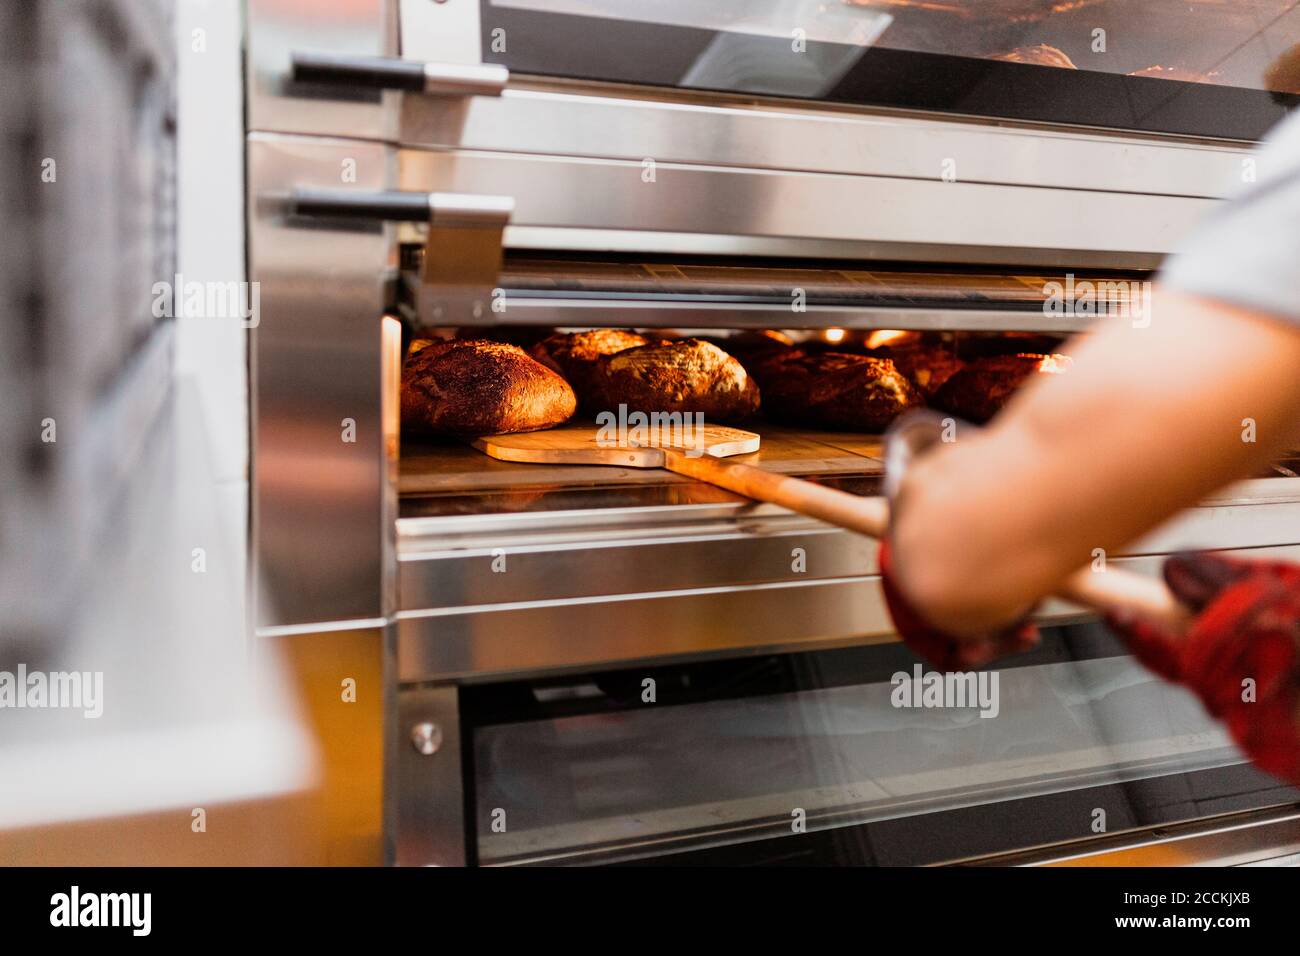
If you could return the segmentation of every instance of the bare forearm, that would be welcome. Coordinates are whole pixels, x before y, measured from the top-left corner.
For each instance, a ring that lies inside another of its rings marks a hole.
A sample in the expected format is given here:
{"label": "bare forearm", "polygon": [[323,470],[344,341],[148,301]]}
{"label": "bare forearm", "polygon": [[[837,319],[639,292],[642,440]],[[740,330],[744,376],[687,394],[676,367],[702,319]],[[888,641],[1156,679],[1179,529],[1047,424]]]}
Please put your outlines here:
{"label": "bare forearm", "polygon": [[[1140,329],[1118,319],[1071,350],[1076,363],[1069,373],[1039,382],[1024,392],[990,429],[941,448],[915,468],[905,485],[894,529],[900,584],[934,624],[958,634],[982,634],[1021,613],[1101,549],[1111,553],[1219,486],[1266,463],[1294,439],[1300,414],[1300,332],[1255,316],[1166,293],[1158,296],[1151,326]],[[1254,421],[1256,442],[1243,441],[1246,419]]]}

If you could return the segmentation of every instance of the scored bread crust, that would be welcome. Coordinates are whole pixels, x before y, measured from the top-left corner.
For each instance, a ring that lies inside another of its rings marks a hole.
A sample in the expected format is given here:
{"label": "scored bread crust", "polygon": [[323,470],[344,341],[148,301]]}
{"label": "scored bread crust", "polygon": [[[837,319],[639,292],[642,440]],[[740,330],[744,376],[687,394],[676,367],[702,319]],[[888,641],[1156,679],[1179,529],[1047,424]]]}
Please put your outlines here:
{"label": "scored bread crust", "polygon": [[576,333],[554,333],[535,345],[529,352],[535,359],[564,376],[574,388],[582,405],[589,406],[594,397],[592,378],[600,357],[630,348],[648,344],[650,339],[634,331],[622,329],[595,329]]}
{"label": "scored bread crust", "polygon": [[576,395],[561,375],[537,362],[516,345],[482,340],[455,340],[430,343],[408,357],[402,371],[401,392],[402,427],[410,431],[464,437],[538,430],[560,424],[572,416],[576,409]]}
{"label": "scored bread crust", "polygon": [[1019,389],[1036,376],[1059,373],[1072,363],[1065,355],[1022,354],[993,356],[972,360],[949,378],[934,396],[933,403],[936,407],[973,423],[982,424],[993,418]]}
{"label": "scored bread crust", "polygon": [[817,427],[874,432],[882,430],[897,416],[910,409],[925,406],[923,395],[889,360],[857,354],[829,352],[813,353],[793,349],[773,355],[751,368],[763,391],[765,414],[774,420]]}
{"label": "scored bread crust", "polygon": [[760,402],[759,386],[737,360],[717,346],[699,339],[662,340],[600,357],[591,378],[593,408],[613,411],[623,404],[631,411],[700,413],[707,419],[740,421],[757,413]]}

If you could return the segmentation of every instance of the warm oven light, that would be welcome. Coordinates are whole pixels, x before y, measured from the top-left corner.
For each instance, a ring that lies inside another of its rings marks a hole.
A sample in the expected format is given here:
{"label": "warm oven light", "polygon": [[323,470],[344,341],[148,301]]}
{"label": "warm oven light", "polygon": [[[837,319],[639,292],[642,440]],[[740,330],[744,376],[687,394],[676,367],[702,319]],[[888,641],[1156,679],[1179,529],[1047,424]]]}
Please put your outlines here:
{"label": "warm oven light", "polygon": [[1066,371],[1072,365],[1072,358],[1061,354],[1051,354],[1043,357],[1038,366],[1040,372],[1058,374]]}
{"label": "warm oven light", "polygon": [[833,328],[823,331],[823,337],[828,343],[835,344],[840,343],[845,338],[845,330],[838,328]]}

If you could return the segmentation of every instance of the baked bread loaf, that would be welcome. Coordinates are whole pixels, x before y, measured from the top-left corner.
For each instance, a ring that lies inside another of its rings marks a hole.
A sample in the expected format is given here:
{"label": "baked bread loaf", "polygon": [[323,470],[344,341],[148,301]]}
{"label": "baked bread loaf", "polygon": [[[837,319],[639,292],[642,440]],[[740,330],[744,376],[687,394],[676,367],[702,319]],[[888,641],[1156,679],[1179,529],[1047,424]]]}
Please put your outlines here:
{"label": "baked bread loaf", "polygon": [[616,353],[625,349],[649,344],[650,339],[631,330],[615,329],[596,329],[577,333],[554,333],[532,347],[530,353],[536,360],[564,376],[573,387],[584,407],[591,405],[594,397],[592,378],[598,361],[602,356]]}
{"label": "baked bread loaf", "polygon": [[994,417],[1023,385],[1037,376],[1047,374],[1058,374],[1068,369],[1072,361],[1065,355],[1019,354],[981,358],[971,361],[949,378],[934,396],[933,405],[970,422],[983,423]]}
{"label": "baked bread loaf", "polygon": [[601,410],[615,410],[622,403],[631,411],[699,413],[713,421],[742,420],[756,413],[760,400],[758,386],[740,363],[717,346],[699,339],[689,338],[657,342],[623,350],[600,358],[592,375],[593,405]]}
{"label": "baked bread loaf", "polygon": [[966,364],[949,350],[933,346],[919,346],[914,348],[891,350],[880,356],[891,359],[899,371],[911,381],[927,399],[931,399],[946,382],[950,378]]}
{"label": "baked bread loaf", "polygon": [[826,352],[811,354],[797,348],[773,355],[754,366],[753,372],[763,390],[765,415],[774,420],[809,426],[871,432],[883,430],[894,418],[905,411],[925,404],[922,394],[889,360],[857,354]]}
{"label": "baked bread loaf", "polygon": [[573,415],[577,400],[571,387],[559,374],[535,361],[516,345],[482,340],[458,339],[425,343],[406,360],[401,377],[401,415],[403,428],[417,432],[465,437],[538,430],[560,424]]}
{"label": "baked bread loaf", "polygon": [[1300,94],[1300,43],[1296,43],[1284,51],[1266,70],[1264,76],[1266,89],[1282,102],[1287,102],[1282,98],[1287,94]]}

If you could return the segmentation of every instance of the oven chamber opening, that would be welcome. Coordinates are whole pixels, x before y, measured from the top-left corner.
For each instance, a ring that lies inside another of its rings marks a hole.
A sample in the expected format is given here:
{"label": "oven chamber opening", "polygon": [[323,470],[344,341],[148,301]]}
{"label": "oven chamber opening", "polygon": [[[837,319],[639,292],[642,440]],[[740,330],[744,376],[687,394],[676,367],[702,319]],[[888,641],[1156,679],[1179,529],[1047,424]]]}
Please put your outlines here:
{"label": "oven chamber opening", "polygon": [[[778,260],[513,252],[507,255],[496,296],[501,311],[475,326],[421,328],[417,304],[422,245],[405,244],[394,312],[403,317],[402,356],[418,338],[486,338],[530,349],[552,332],[604,328],[638,329],[648,338],[705,338],[752,368],[756,331],[776,335],[795,348],[814,353],[838,352],[892,359],[911,376],[905,360],[916,349],[934,350],[965,360],[1026,353],[1055,356],[1099,319],[1141,319],[1149,305],[1150,275],[1139,272],[1076,273],[1030,269],[975,270],[954,267]],[[558,467],[497,462],[460,442],[406,432],[401,445],[400,518],[721,504],[738,500],[734,494],[663,472],[601,467]],[[757,417],[732,424],[759,432],[764,442],[758,454],[737,459],[866,494],[879,494],[880,434],[829,427],[792,426],[762,414]],[[1295,477],[1287,461],[1256,477]],[[573,421],[590,420],[581,408]]]}
{"label": "oven chamber opening", "polygon": [[[755,342],[757,330],[807,353],[837,352],[900,360],[919,348],[967,359],[1021,353],[1052,354],[1087,325],[1088,316],[1052,315],[1050,298],[1086,279],[1026,269],[995,273],[946,268],[720,258],[700,259],[515,252],[507,256],[499,288],[500,322],[478,326],[421,328],[417,303],[422,247],[408,243],[402,253],[403,270],[394,311],[403,318],[402,356],[421,338],[484,338],[530,349],[553,332],[603,328],[637,329],[648,338],[702,338],[719,346],[749,368],[763,345]],[[401,439],[400,518],[409,519],[488,514],[724,504],[739,500],[728,492],[662,472],[618,468],[522,465],[496,461],[456,440],[424,436],[407,429]],[[760,433],[763,443],[759,453],[739,459],[865,494],[879,494],[880,433],[788,424],[760,411],[757,417],[728,423]],[[1092,279],[1113,284],[1115,291],[1101,308],[1124,309],[1140,297],[1145,276],[1114,273]],[[574,422],[591,418],[581,408]]]}

